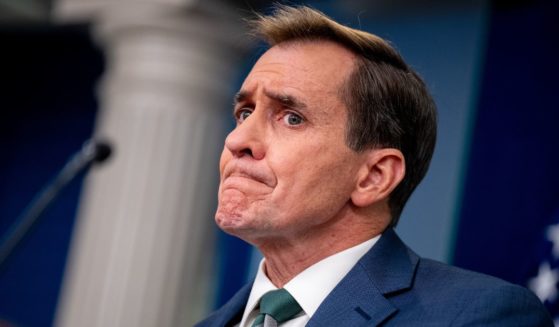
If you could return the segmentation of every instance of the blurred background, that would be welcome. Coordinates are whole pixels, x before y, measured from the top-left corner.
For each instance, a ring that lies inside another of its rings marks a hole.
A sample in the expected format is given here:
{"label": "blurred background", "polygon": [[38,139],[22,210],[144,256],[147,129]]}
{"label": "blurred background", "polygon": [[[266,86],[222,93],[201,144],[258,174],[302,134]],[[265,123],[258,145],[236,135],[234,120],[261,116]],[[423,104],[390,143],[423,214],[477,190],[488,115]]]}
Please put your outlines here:
{"label": "blurred background", "polygon": [[[224,137],[233,126],[230,101],[264,46],[246,37],[243,19],[255,12],[269,12],[272,1],[120,0],[0,0],[0,236],[7,230],[43,186],[54,178],[66,161],[91,137],[106,139],[113,145],[113,157],[74,180],[48,209],[27,238],[0,267],[0,326],[189,326],[231,297],[237,289],[251,279],[261,256],[247,244],[218,231],[212,222],[218,178],[217,162]],[[532,288],[554,315],[559,314],[557,286],[559,275],[559,181],[559,81],[559,1],[326,0],[305,2],[348,26],[364,29],[389,40],[425,79],[439,107],[439,139],[430,171],[407,205],[396,232],[420,255],[486,273]]]}

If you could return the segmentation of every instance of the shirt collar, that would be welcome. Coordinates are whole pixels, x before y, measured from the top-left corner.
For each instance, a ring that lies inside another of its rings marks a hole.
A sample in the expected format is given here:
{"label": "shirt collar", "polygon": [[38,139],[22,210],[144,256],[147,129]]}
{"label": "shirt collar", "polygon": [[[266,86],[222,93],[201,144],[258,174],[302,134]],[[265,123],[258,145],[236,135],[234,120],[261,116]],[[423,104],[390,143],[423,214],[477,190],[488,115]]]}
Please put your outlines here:
{"label": "shirt collar", "polygon": [[[306,315],[310,317],[314,314],[320,305],[327,296],[351,269],[363,255],[369,251],[379,239],[380,235],[376,237],[328,257],[320,261],[309,267],[295,277],[284,286],[297,301],[302,308]],[[256,307],[261,297],[269,291],[278,289],[269,279],[264,272],[264,264],[265,258],[260,263],[244,313],[240,326],[244,326],[250,315]]]}

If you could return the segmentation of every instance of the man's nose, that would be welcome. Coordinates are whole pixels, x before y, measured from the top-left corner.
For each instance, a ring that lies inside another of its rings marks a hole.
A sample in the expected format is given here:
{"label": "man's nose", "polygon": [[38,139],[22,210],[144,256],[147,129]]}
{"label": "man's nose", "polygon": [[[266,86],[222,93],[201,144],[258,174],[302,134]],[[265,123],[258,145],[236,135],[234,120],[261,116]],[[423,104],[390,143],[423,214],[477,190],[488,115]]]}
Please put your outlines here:
{"label": "man's nose", "polygon": [[265,152],[265,145],[264,141],[265,137],[265,123],[257,113],[253,112],[250,116],[245,119],[242,123],[238,124],[234,130],[230,132],[225,141],[225,147],[236,157],[248,156],[257,160],[264,158]]}

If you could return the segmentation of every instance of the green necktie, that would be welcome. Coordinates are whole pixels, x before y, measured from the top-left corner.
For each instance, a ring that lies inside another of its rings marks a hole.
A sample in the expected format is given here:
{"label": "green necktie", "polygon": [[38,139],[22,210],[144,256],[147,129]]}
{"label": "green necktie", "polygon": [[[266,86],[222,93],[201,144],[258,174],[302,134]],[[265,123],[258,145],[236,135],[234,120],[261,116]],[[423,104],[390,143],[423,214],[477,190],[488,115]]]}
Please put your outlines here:
{"label": "green necktie", "polygon": [[[251,327],[255,327],[264,324],[264,322],[273,319],[275,324],[270,325],[275,327],[278,324],[291,319],[303,310],[302,309],[295,299],[291,295],[286,289],[278,289],[267,293],[261,298],[259,307],[260,313],[256,318]],[[267,315],[269,318],[265,319]]]}

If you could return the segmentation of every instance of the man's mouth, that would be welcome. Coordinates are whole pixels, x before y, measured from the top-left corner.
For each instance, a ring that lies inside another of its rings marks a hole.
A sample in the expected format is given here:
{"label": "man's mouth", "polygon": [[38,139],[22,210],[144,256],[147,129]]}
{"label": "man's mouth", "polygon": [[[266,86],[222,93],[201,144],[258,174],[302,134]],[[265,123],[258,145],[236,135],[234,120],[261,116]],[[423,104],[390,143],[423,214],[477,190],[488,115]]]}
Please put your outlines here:
{"label": "man's mouth", "polygon": [[248,167],[246,163],[234,162],[236,163],[231,163],[225,167],[223,178],[223,182],[230,177],[239,177],[249,179],[263,184],[272,188],[275,184],[275,179],[271,177],[270,178],[271,174],[264,173],[259,169]]}

